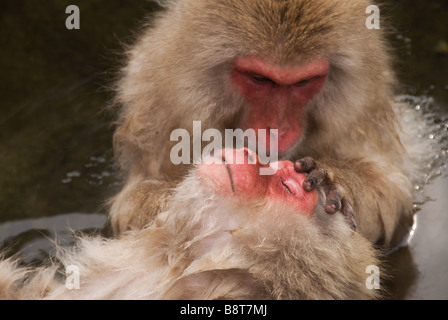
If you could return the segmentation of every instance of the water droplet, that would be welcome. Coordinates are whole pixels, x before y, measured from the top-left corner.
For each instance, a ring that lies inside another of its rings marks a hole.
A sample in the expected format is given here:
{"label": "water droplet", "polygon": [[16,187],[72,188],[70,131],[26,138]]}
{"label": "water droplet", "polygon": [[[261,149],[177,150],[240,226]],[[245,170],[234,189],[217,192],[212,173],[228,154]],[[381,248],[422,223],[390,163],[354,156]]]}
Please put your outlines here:
{"label": "water droplet", "polygon": [[421,106],[419,105],[418,105],[414,108],[417,110],[421,110]]}
{"label": "water droplet", "polygon": [[71,178],[75,177],[79,177],[81,176],[80,172],[76,171],[72,171],[74,172],[70,172],[66,174],[67,176],[67,177]]}
{"label": "water droplet", "polygon": [[435,136],[432,134],[430,134],[429,137],[430,140],[434,140]]}

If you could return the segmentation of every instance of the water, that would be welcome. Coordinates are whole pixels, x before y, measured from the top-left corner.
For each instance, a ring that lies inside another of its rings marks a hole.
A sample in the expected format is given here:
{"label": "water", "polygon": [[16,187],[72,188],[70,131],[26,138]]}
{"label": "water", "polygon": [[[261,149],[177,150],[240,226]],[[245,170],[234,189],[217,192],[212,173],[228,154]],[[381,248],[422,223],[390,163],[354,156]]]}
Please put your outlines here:
{"label": "water", "polygon": [[[110,83],[112,71],[119,66],[121,47],[120,42],[128,40],[132,30],[137,28],[146,11],[154,9],[147,0],[110,1],[102,0],[91,1],[83,0],[75,1],[81,12],[81,30],[70,31],[65,28],[65,9],[69,1],[50,0],[37,4],[31,0],[1,0],[0,5],[0,95],[2,99],[0,106],[0,248],[9,247],[11,253],[22,250],[27,262],[36,262],[52,252],[53,240],[65,245],[73,239],[71,230],[79,230],[89,233],[108,232],[103,228],[107,218],[104,203],[119,188],[121,181],[115,170],[111,148],[112,119],[103,109],[111,95],[104,88]],[[448,42],[448,3],[435,0],[395,0],[383,12],[394,24],[391,36],[397,55],[397,66],[403,86],[398,100],[410,106],[405,112],[414,112],[425,118],[428,127],[415,129],[432,149],[424,160],[427,166],[415,184],[416,229],[407,246],[398,249],[389,255],[389,263],[392,267],[392,282],[383,284],[389,288],[391,298],[404,299],[448,299],[448,249],[448,215],[447,138],[448,122],[448,53],[443,52],[443,43]]]}
{"label": "water", "polygon": [[30,264],[34,262],[37,264],[48,256],[48,254],[53,255],[56,245],[61,246],[68,246],[72,244],[77,230],[82,229],[82,234],[92,233],[96,233],[105,226],[106,218],[105,214],[90,214],[73,213],[69,214],[62,214],[51,217],[47,217],[32,219],[24,219],[16,221],[5,222],[0,225],[0,243],[2,243],[2,247],[15,252],[20,251],[24,263]]}
{"label": "water", "polygon": [[[415,211],[414,224],[409,236],[404,242],[402,247],[395,249],[388,257],[392,280],[387,285],[391,299],[448,299],[448,279],[445,275],[447,270],[448,254],[446,247],[448,239],[447,229],[448,225],[447,205],[448,175],[448,116],[445,110],[441,109],[432,97],[426,96],[401,95],[397,99],[401,106],[400,113],[403,125],[415,131],[413,136],[417,137],[420,142],[417,149],[428,151],[422,154],[416,153],[415,161],[421,165],[421,170],[414,178],[414,207]],[[422,120],[420,124],[416,123],[415,118]]]}

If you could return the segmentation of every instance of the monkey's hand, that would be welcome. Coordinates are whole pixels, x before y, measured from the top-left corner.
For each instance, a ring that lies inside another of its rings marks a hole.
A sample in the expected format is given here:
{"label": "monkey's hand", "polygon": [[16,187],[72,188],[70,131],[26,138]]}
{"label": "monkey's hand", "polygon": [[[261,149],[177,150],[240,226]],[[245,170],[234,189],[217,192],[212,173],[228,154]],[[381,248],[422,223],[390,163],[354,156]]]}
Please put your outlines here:
{"label": "monkey's hand", "polygon": [[326,200],[325,211],[329,214],[334,214],[339,211],[343,214],[351,228],[355,231],[357,230],[356,222],[354,218],[353,209],[348,198],[344,181],[338,178],[337,171],[317,161],[310,157],[305,157],[305,158],[297,160],[294,165],[296,171],[300,173],[305,173],[308,175],[303,184],[303,188],[307,191],[311,191],[320,187],[321,187],[326,196]]}

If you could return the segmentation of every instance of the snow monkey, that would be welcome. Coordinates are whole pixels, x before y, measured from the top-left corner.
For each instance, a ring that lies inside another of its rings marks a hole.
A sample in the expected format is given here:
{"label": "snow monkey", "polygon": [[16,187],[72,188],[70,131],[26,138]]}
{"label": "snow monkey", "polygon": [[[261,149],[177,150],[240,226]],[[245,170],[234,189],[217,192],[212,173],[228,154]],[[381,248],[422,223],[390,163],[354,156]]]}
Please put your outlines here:
{"label": "snow monkey", "polygon": [[[18,268],[11,259],[0,261],[0,298],[7,299],[237,299],[370,299],[379,297],[379,290],[368,290],[366,268],[379,265],[371,243],[355,231],[353,216],[347,216],[340,212],[331,215],[325,212],[325,203],[319,195],[322,189],[307,191],[302,187],[307,175],[296,171],[291,161],[279,161],[276,174],[263,176],[258,174],[260,163],[256,154],[246,149],[231,149],[215,155],[216,162],[199,164],[192,169],[167,200],[166,209],[156,216],[153,223],[141,229],[130,230],[115,238],[81,238],[73,250],[66,249],[59,257],[64,271],[68,266],[77,267],[79,278],[78,289],[69,290],[64,281],[56,280],[57,265],[35,270]],[[229,157],[248,160],[241,164],[228,164]]]}
{"label": "snow monkey", "polygon": [[189,171],[191,164],[176,165],[170,159],[170,152],[176,142],[169,138],[174,129],[183,128],[191,133],[193,121],[201,121],[203,130],[210,129],[255,129],[259,141],[267,141],[274,135],[277,140],[279,159],[295,161],[296,170],[307,175],[303,187],[310,192],[320,186],[324,190],[325,210],[329,215],[340,211],[346,216],[354,215],[358,232],[371,242],[386,249],[399,243],[408,229],[412,214],[412,185],[409,180],[410,162],[397,132],[397,118],[392,107],[396,82],[382,22],[380,30],[366,27],[368,0],[243,0],[159,0],[164,8],[156,14],[127,51],[127,61],[116,84],[114,105],[119,109],[114,142],[116,158],[126,176],[126,181],[122,189],[111,201],[110,219],[115,235],[127,230],[140,229],[153,221],[158,212],[163,211],[170,193]]}

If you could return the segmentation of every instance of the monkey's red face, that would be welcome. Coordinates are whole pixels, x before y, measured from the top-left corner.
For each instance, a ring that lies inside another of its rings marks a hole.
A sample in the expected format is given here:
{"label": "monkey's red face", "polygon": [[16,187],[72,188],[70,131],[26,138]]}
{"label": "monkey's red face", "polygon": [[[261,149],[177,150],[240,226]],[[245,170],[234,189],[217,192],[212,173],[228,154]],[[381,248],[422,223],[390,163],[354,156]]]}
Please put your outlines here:
{"label": "monkey's red face", "polygon": [[271,130],[278,129],[278,154],[286,154],[300,139],[303,132],[303,112],[306,105],[322,88],[327,78],[330,63],[326,60],[317,60],[301,67],[279,66],[271,65],[256,57],[243,57],[233,60],[232,81],[245,98],[248,104],[248,108],[242,124],[244,130],[251,128],[256,130],[267,129],[266,136],[257,136],[260,141],[266,145],[266,150],[270,150],[270,138]]}
{"label": "monkey's red face", "polygon": [[209,164],[205,163],[200,164],[197,168],[199,175],[204,182],[220,195],[226,195],[239,200],[256,200],[268,197],[269,201],[278,202],[297,208],[300,213],[304,215],[311,215],[318,203],[318,195],[316,190],[309,192],[304,190],[302,186],[306,176],[295,171],[293,163],[289,161],[281,161],[277,163],[271,164],[277,166],[277,171],[272,175],[260,175],[260,167],[266,166],[260,163],[256,154],[246,149],[235,150],[233,149],[224,149],[214,157],[218,162]]}

